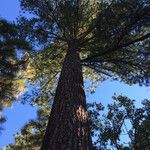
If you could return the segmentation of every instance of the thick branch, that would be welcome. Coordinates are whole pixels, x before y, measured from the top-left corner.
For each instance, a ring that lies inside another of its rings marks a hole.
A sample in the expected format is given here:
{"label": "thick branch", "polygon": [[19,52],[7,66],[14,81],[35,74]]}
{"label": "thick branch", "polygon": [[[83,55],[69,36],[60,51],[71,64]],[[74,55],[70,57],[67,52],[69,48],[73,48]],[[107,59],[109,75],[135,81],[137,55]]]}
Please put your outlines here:
{"label": "thick branch", "polygon": [[117,51],[122,48],[127,47],[141,41],[143,41],[149,38],[150,38],[150,33],[147,33],[147,34],[141,37],[134,40],[128,42],[124,44],[119,45],[112,48],[106,49],[108,50],[102,50],[105,52],[97,54],[82,60],[84,62],[92,61],[93,60],[106,54],[108,54],[112,52]]}

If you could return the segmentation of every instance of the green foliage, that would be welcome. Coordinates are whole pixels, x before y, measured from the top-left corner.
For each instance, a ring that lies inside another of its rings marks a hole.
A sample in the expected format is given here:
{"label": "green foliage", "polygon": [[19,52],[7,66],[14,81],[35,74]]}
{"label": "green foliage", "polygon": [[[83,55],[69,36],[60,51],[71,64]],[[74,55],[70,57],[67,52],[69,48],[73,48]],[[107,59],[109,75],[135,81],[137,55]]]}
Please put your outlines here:
{"label": "green foliage", "polygon": [[[103,114],[99,111],[95,110],[95,108],[102,107],[101,104],[96,104],[92,106],[92,109],[90,114],[91,116],[91,124],[93,131],[93,135],[95,139],[96,137],[95,143],[95,147],[99,150],[108,149],[112,149],[114,148],[118,150],[122,150],[129,149],[129,150],[136,149],[141,149],[146,150],[148,147],[150,143],[150,127],[149,129],[150,123],[150,113],[149,109],[150,105],[149,100],[144,100],[142,103],[142,107],[140,108],[136,108],[134,103],[135,101],[123,96],[117,96],[119,97],[113,96],[114,103],[107,106],[108,112]],[[126,140],[125,141],[122,139],[126,138]]]}
{"label": "green foliage", "polygon": [[31,19],[28,19],[24,17],[22,17],[19,21],[23,26],[27,25],[25,29],[27,30],[25,31],[32,31],[32,33],[30,33],[31,37],[37,38],[40,42],[45,41],[43,42],[53,41],[57,39],[58,40],[65,41],[65,42],[71,38],[76,38],[80,36],[89,26],[92,19],[95,15],[98,6],[96,1],[84,0],[72,0],[74,1],[66,0],[59,0],[55,1],[49,0],[37,0],[36,3],[32,0],[20,0],[21,4],[21,7],[23,11],[27,11],[34,15]]}
{"label": "green foliage", "polygon": [[83,61],[86,65],[100,73],[103,73],[111,77],[115,76],[117,80],[119,76],[123,82],[124,81],[130,84],[140,83],[138,84],[143,85],[149,85],[149,64],[150,64],[149,60],[150,52],[149,53],[150,33],[149,23],[150,17],[150,4],[148,0],[114,0],[109,4],[105,3],[102,7],[101,11],[98,15],[96,23],[96,32],[94,29],[93,33],[92,38],[86,38],[85,43],[86,50],[91,52],[87,56]]}
{"label": "green foliage", "polygon": [[16,98],[16,94],[18,93],[14,93],[18,90],[16,89],[19,85],[18,78],[18,73],[21,69],[25,63],[25,60],[22,60],[17,57],[17,53],[16,50],[18,49],[22,50],[29,49],[27,50],[31,49],[31,48],[27,42],[22,38],[18,35],[18,28],[15,24],[9,23],[8,22],[4,20],[0,20],[0,100],[5,100],[8,102]]}
{"label": "green foliage", "polygon": [[0,19],[0,122],[4,122],[5,120],[1,115],[1,113],[3,109],[3,107],[10,107],[13,100],[17,99],[19,93],[23,91],[24,87],[24,79],[22,78],[20,78],[19,73],[25,66],[26,60],[24,59],[20,60],[18,56],[17,58],[17,51],[15,50],[20,50],[31,49],[31,47],[25,39],[21,38],[19,34],[18,35],[19,27],[12,23],[7,22],[6,20]]}

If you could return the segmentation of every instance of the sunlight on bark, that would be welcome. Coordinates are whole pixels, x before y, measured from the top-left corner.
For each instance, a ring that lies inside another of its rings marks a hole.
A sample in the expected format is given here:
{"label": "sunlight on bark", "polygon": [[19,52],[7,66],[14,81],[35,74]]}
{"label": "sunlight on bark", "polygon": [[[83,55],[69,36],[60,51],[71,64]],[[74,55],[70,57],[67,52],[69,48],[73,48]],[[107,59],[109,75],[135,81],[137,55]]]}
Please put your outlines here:
{"label": "sunlight on bark", "polygon": [[86,108],[82,108],[84,107],[80,105],[78,109],[76,111],[77,116],[79,121],[83,122],[87,122],[88,114],[86,110],[84,109]]}

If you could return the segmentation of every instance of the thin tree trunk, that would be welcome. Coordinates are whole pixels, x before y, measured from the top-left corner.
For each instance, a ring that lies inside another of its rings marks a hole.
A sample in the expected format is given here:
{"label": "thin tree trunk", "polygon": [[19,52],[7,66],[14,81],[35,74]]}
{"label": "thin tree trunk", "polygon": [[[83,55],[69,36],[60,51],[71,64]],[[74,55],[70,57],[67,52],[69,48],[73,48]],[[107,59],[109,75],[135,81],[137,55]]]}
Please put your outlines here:
{"label": "thin tree trunk", "polygon": [[56,91],[56,93],[49,121],[43,142],[41,150],[91,150],[93,149],[92,144],[88,122],[88,116],[86,106],[86,98],[84,90],[82,72],[82,66],[81,66],[79,54],[78,49],[75,42],[72,42],[68,47],[68,51],[65,59],[64,62]]}

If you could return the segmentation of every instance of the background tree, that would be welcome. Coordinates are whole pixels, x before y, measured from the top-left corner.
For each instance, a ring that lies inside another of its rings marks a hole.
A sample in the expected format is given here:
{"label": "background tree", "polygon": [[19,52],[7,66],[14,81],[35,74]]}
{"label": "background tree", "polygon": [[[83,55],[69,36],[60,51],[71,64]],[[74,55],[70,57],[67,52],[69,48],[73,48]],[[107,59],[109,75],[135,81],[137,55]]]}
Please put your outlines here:
{"label": "background tree", "polygon": [[[126,1],[117,0],[105,2],[96,0],[92,1],[88,0],[60,0],[55,1],[47,0],[37,0],[36,2],[33,0],[20,0],[22,9],[31,13],[33,15],[28,19],[23,17],[18,21],[22,27],[24,26],[22,34],[26,35],[27,33],[29,39],[35,40],[42,44],[50,59],[47,60],[49,65],[52,59],[54,60],[63,66],[61,72],[56,91],[50,119],[42,146],[42,149],[92,149],[86,106],[85,95],[83,87],[82,70],[81,65],[85,66],[94,70],[98,74],[105,77],[106,76],[111,77],[114,79],[120,79],[125,82],[131,84],[139,83],[141,85],[149,85],[150,64],[149,59],[149,36],[150,38],[149,27],[150,5],[148,0],[124,0]],[[44,72],[45,67],[41,67],[41,72]],[[45,78],[49,79],[47,72]],[[60,67],[58,70],[60,74]]]}
{"label": "background tree", "polygon": [[15,144],[11,144],[7,145],[7,149],[10,150],[18,150],[22,149],[31,150],[37,149],[36,150],[40,149],[40,147],[42,143],[42,139],[43,139],[46,128],[46,126],[50,112],[51,104],[49,103],[50,99],[44,99],[41,103],[41,99],[39,99],[38,102],[36,100],[36,104],[38,104],[39,108],[39,110],[37,112],[37,119],[35,120],[31,120],[25,125],[23,127],[20,132],[16,133],[14,136],[15,140]]}
{"label": "background tree", "polygon": [[31,49],[31,47],[25,39],[18,34],[19,29],[20,28],[13,23],[10,23],[3,19],[0,19],[0,119],[2,121],[4,121],[4,119],[5,118],[1,117],[1,113],[3,109],[3,107],[7,107],[11,106],[11,102],[15,100],[20,92],[23,92],[25,79],[21,76],[21,73],[19,76],[19,72],[25,67],[25,64],[26,60],[24,59],[19,58],[17,55],[17,49],[20,50],[27,50]]}
{"label": "background tree", "polygon": [[[95,140],[95,144],[98,150],[105,149],[114,149],[114,148],[118,150],[129,150],[134,149],[138,150],[142,149],[145,150],[149,147],[150,141],[149,136],[150,138],[149,129],[150,131],[149,124],[150,115],[148,109],[150,105],[148,100],[144,100],[142,103],[142,107],[138,108],[135,107],[135,100],[132,100],[124,96],[117,96],[119,97],[114,96],[113,99],[114,99],[114,103],[112,104],[108,104],[107,109],[108,107],[108,112],[103,115],[98,111],[94,111],[95,108],[100,108],[101,104],[90,105],[94,108],[90,110],[91,112],[92,127],[93,127],[95,138],[97,137],[97,140]],[[126,140],[122,139],[126,138]]]}

